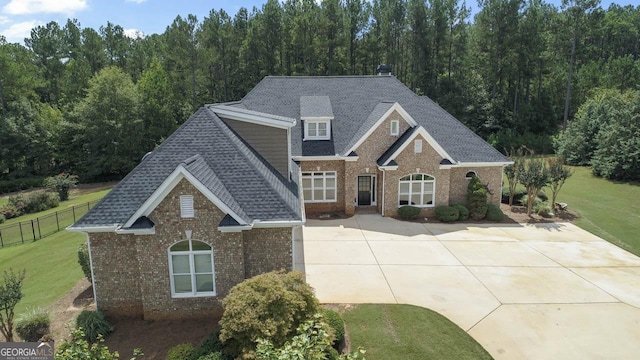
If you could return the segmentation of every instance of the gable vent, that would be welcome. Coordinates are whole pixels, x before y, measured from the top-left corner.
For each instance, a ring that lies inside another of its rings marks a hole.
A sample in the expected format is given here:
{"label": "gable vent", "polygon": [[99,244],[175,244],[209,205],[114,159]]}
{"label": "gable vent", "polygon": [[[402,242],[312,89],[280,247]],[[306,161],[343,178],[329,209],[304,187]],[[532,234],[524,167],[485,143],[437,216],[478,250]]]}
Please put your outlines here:
{"label": "gable vent", "polygon": [[191,218],[195,217],[194,204],[193,196],[189,195],[182,195],[184,196],[180,196],[180,205],[181,217],[184,218]]}

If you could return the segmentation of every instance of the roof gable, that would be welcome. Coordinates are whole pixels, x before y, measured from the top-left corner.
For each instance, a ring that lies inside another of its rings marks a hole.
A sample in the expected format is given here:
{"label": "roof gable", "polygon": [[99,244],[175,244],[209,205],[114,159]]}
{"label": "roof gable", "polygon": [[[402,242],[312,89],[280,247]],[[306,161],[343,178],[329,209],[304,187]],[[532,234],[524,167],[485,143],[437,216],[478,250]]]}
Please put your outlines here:
{"label": "roof gable", "polygon": [[393,162],[397,156],[419,135],[423,137],[432,148],[444,159],[452,159],[450,155],[436,142],[426,129],[420,126],[407,130],[378,160],[378,166],[388,166],[392,160]]}

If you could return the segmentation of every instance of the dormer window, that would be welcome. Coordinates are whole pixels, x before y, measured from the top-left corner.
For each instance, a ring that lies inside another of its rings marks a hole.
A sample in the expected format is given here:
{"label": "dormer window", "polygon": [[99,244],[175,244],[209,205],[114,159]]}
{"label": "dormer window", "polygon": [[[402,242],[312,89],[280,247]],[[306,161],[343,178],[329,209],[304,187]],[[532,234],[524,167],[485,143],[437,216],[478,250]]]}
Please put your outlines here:
{"label": "dormer window", "polygon": [[320,120],[314,121],[308,120],[304,122],[305,126],[305,140],[329,140],[331,136],[331,131],[330,120]]}

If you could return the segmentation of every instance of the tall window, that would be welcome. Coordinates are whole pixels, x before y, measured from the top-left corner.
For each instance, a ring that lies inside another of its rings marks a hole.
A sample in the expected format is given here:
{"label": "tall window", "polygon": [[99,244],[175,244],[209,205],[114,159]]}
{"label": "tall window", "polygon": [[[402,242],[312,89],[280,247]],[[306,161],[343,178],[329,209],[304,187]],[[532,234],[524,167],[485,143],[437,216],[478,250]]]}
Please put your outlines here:
{"label": "tall window", "polygon": [[398,136],[399,134],[399,121],[397,120],[392,120],[390,123],[390,135],[393,136]]}
{"label": "tall window", "polygon": [[408,205],[419,207],[434,207],[435,191],[435,179],[429,175],[423,174],[412,174],[399,179],[399,206]]}
{"label": "tall window", "polygon": [[305,120],[305,140],[330,140],[330,120],[316,121],[309,121]]}
{"label": "tall window", "polygon": [[203,242],[192,240],[178,242],[169,248],[169,258],[170,278],[172,297],[186,297],[209,296],[215,296],[215,284],[213,260],[213,250],[211,246]]}
{"label": "tall window", "polygon": [[336,180],[336,171],[330,172],[306,172],[302,173],[302,182],[304,201],[307,202],[336,202],[336,196],[337,187]]}

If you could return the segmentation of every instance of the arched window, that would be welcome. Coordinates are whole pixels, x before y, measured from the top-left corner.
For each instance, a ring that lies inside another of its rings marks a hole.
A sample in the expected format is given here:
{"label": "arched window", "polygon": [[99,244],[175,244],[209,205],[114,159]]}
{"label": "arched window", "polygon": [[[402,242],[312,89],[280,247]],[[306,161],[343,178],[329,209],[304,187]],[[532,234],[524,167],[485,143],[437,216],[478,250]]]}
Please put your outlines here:
{"label": "arched window", "polygon": [[213,258],[213,250],[211,246],[201,241],[188,240],[176,243],[169,248],[169,259],[170,277],[172,297],[215,296],[215,282]]}
{"label": "arched window", "polygon": [[477,175],[475,171],[470,171],[466,173],[465,177],[466,179],[470,179],[474,176],[478,177],[477,176]]}
{"label": "arched window", "polygon": [[434,207],[435,191],[435,180],[432,176],[425,174],[412,174],[401,178],[399,181],[399,190],[398,194],[399,202],[399,206],[408,205],[419,207]]}

